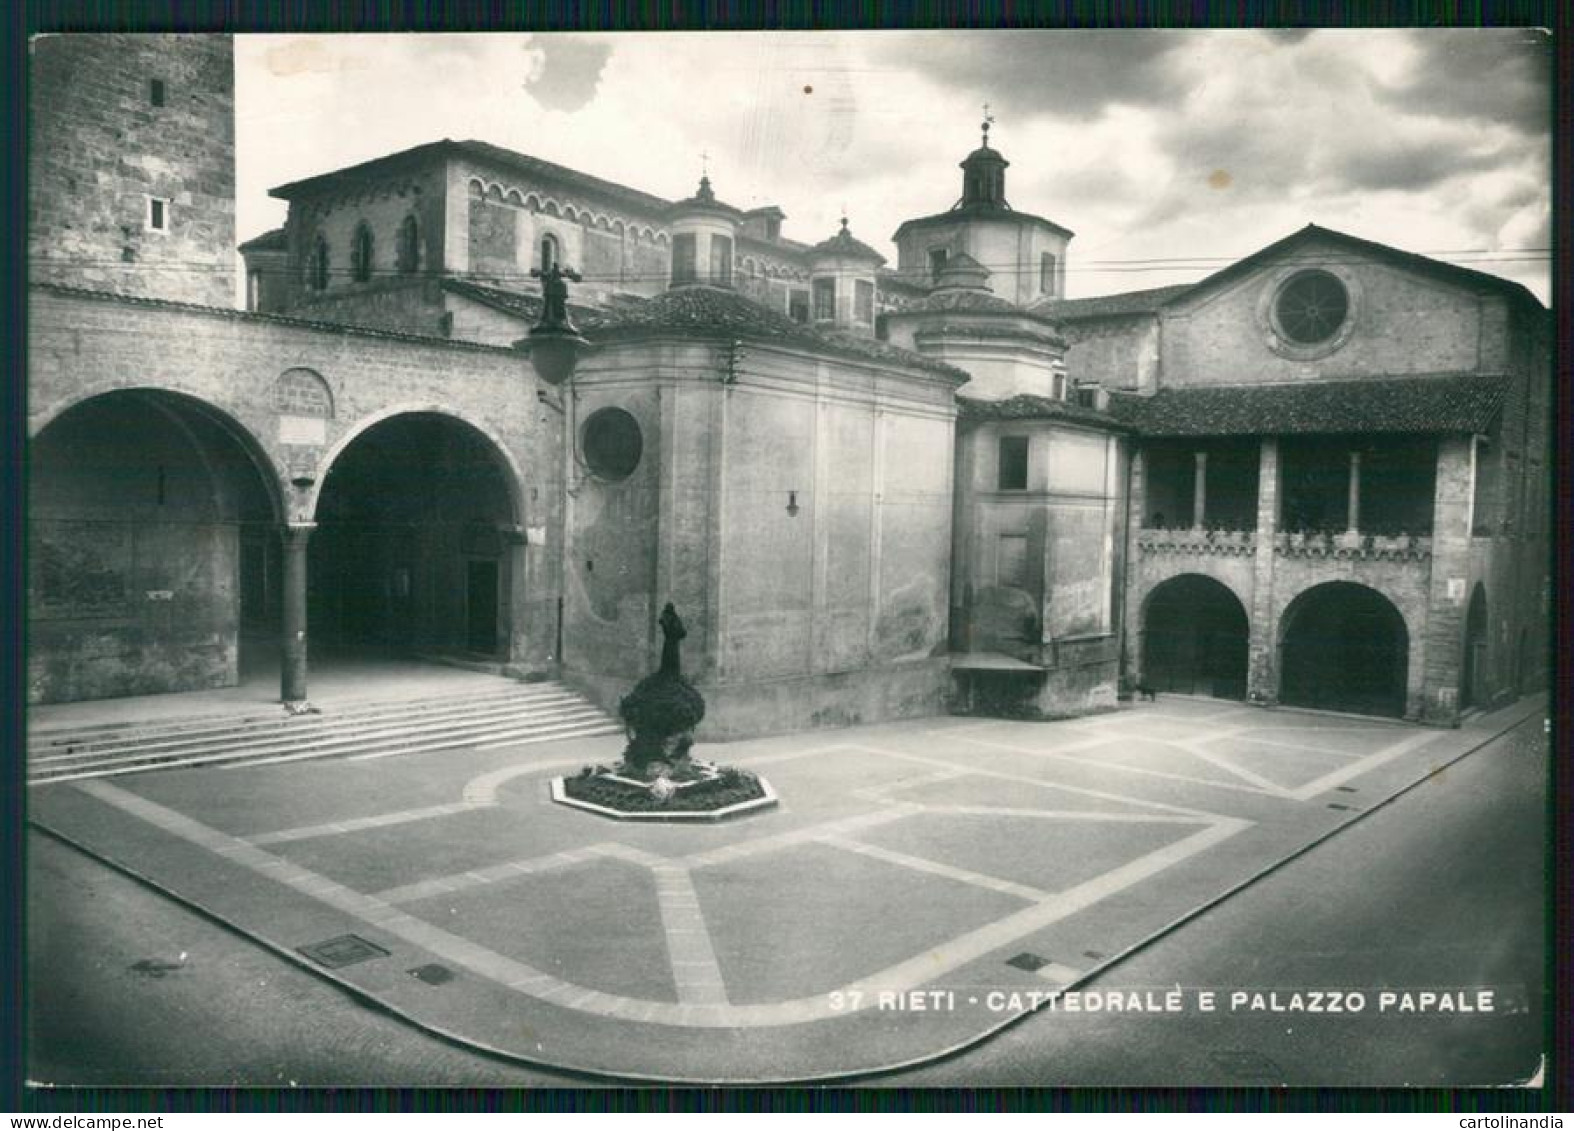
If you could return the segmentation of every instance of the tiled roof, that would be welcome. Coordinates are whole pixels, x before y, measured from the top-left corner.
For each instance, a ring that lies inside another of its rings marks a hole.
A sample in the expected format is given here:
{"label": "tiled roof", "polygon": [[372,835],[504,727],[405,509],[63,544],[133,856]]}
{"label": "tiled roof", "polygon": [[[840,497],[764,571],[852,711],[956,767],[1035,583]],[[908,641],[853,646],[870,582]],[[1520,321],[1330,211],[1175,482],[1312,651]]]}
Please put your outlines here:
{"label": "tiled roof", "polygon": [[877,265],[884,264],[885,258],[880,253],[851,235],[844,219],[842,229],[834,236],[813,246],[811,252],[816,255],[825,254],[829,255],[854,256],[875,262]]}
{"label": "tiled roof", "polygon": [[622,310],[602,312],[605,320],[599,327],[584,327],[593,339],[601,341],[667,332],[689,333],[698,336],[726,336],[775,342],[847,357],[917,368],[946,375],[960,382],[969,379],[965,372],[942,362],[873,339],[815,330],[728,289],[697,285],[677,288]]}
{"label": "tiled roof", "polygon": [[932,291],[910,309],[925,311],[947,310],[1004,313],[1032,318],[1039,321],[1046,321],[1040,315],[1019,307],[1007,300],[988,291],[969,289],[948,289]]}
{"label": "tiled roof", "polygon": [[1342,245],[1357,256],[1368,256],[1473,289],[1495,291],[1542,308],[1540,303],[1523,285],[1501,277],[1367,240],[1313,224],[1262,248],[1192,285],[1192,289],[1199,290],[1236,277],[1255,268],[1264,260],[1282,253],[1297,244],[1318,239]]}
{"label": "tiled roof", "polygon": [[[470,299],[502,312],[517,316],[532,324],[539,320],[542,312],[542,299],[539,294],[519,292],[458,279],[443,279],[440,284],[444,290]],[[579,329],[594,327],[605,319],[602,309],[569,303],[569,315]]]}
{"label": "tiled roof", "polygon": [[977,219],[1024,220],[1044,225],[1067,237],[1075,235],[1072,231],[1043,217],[1009,208],[990,205],[969,205],[930,215],[906,220],[899,226],[892,239],[909,227],[921,227],[964,219]]}
{"label": "tiled roof", "polygon": [[132,296],[54,283],[37,282],[29,284],[33,288],[66,296],[118,303],[148,308],[187,312],[243,321],[291,326],[319,332],[406,342],[415,344],[486,352],[518,354],[509,347],[492,345],[460,339],[452,339],[274,314],[263,313],[162,299]]}
{"label": "tiled roof", "polygon": [[287,246],[286,231],[283,227],[270,230],[240,244],[238,248],[242,252],[250,250],[285,250]]}
{"label": "tiled roof", "polygon": [[1190,290],[1193,284],[1181,284],[1130,292],[1077,299],[1054,299],[1035,303],[1032,308],[1035,312],[1059,321],[1069,321],[1088,318],[1114,317],[1153,313],[1167,302]]}
{"label": "tiled roof", "polygon": [[1021,394],[1002,400],[985,400],[958,395],[959,420],[973,421],[1052,419],[1124,430],[1131,426],[1111,414],[1088,408],[1079,404],[1030,394]]}
{"label": "tiled roof", "polygon": [[1502,375],[1458,374],[1437,376],[1324,381],[1302,384],[1287,384],[1165,388],[1150,396],[1112,392],[1111,412],[1147,436],[1201,436],[1315,433],[1421,433],[1486,431],[1499,410],[1509,381]]}
{"label": "tiled roof", "polygon": [[270,190],[272,196],[288,199],[307,189],[324,189],[339,181],[353,180],[418,163],[423,159],[461,156],[511,168],[526,174],[572,185],[617,201],[644,213],[664,213],[672,205],[671,201],[538,158],[479,141],[442,139],[362,163],[286,184]]}

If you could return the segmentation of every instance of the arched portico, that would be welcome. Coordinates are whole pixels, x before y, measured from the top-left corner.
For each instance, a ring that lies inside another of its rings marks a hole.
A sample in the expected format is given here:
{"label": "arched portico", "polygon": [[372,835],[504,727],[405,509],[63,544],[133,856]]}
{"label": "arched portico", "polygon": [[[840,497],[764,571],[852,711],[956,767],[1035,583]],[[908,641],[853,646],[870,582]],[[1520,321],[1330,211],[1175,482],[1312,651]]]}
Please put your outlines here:
{"label": "arched portico", "polygon": [[1402,614],[1390,599],[1373,588],[1352,582],[1338,581],[1311,586],[1293,599],[1282,614],[1280,642],[1281,703],[1364,714],[1402,717],[1406,710],[1410,636]]}
{"label": "arched portico", "polygon": [[300,527],[306,620],[314,646],[328,651],[394,654],[446,653],[493,661],[512,660],[515,612],[523,605],[524,540],[520,509],[521,485],[505,450],[476,426],[453,414],[425,410],[385,412],[340,440],[324,462],[325,471],[312,489],[310,526]]}
{"label": "arched portico", "polygon": [[276,469],[255,436],[222,409],[187,393],[133,386],[78,399],[52,413],[31,442],[29,455],[31,647],[29,701],[37,703],[228,686],[240,681],[242,666],[274,662],[272,643],[279,621],[278,548],[273,536],[284,511]]}
{"label": "arched portico", "polygon": [[1201,574],[1184,574],[1169,579],[1152,588],[1144,603],[1142,614],[1142,685],[1155,690],[1238,699],[1245,698],[1248,650],[1248,618],[1241,601],[1227,585]]}

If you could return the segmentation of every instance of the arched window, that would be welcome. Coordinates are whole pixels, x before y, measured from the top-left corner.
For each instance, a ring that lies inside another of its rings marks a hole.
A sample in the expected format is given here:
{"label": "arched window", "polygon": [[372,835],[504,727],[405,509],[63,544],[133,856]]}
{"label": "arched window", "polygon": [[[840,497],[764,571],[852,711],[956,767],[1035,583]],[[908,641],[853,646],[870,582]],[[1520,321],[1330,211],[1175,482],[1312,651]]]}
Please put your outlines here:
{"label": "arched window", "polygon": [[329,251],[326,239],[319,233],[315,238],[308,264],[308,282],[311,289],[320,291],[327,289],[329,272]]}
{"label": "arched window", "polygon": [[559,246],[556,237],[550,234],[542,237],[540,244],[540,269],[543,273],[549,271],[553,265],[559,262]]}
{"label": "arched window", "polygon": [[363,222],[356,227],[352,243],[352,277],[355,282],[368,282],[372,276],[373,256],[373,237],[369,226]]}
{"label": "arched window", "polygon": [[416,272],[419,268],[419,231],[417,222],[414,216],[407,216],[401,224],[397,249],[397,267],[400,272],[407,274]]}

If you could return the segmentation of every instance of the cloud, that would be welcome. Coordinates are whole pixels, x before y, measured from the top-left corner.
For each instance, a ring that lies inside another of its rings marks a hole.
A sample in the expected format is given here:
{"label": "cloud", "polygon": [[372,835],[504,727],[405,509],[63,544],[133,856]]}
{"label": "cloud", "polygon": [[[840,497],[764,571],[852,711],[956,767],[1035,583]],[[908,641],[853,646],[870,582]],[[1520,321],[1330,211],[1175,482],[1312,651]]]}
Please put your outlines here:
{"label": "cloud", "polygon": [[1079,31],[915,32],[883,34],[872,55],[886,66],[907,69],[919,59],[926,77],[958,100],[971,103],[981,95],[1003,119],[1022,120],[1044,116],[1091,117],[1114,105],[1160,105],[1184,92],[1171,61],[1189,42],[1185,34],[1151,30],[1087,30]]}
{"label": "cloud", "polygon": [[550,110],[572,112],[584,108],[595,96],[603,71],[612,52],[612,45],[608,40],[576,35],[546,34],[532,37],[527,53],[530,57],[524,87],[541,106]]}
{"label": "cloud", "polygon": [[1407,74],[1379,92],[1389,106],[1415,114],[1497,122],[1525,134],[1542,135],[1551,126],[1552,44],[1550,35],[1534,29],[1450,29],[1411,32],[1409,38],[1415,53]]}

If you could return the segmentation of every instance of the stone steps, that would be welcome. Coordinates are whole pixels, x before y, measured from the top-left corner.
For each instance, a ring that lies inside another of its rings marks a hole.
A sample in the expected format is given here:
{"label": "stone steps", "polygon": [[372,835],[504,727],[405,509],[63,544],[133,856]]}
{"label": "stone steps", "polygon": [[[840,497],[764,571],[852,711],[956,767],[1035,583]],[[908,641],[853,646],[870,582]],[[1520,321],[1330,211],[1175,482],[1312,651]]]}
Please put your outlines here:
{"label": "stone steps", "polygon": [[371,758],[426,751],[534,743],[558,739],[622,733],[622,724],[578,694],[558,683],[512,684],[490,692],[407,701],[348,705],[326,713],[292,716],[278,712],[235,717],[210,716],[54,730],[31,735],[28,756],[28,783],[41,784],[190,766],[271,764],[326,757]]}

